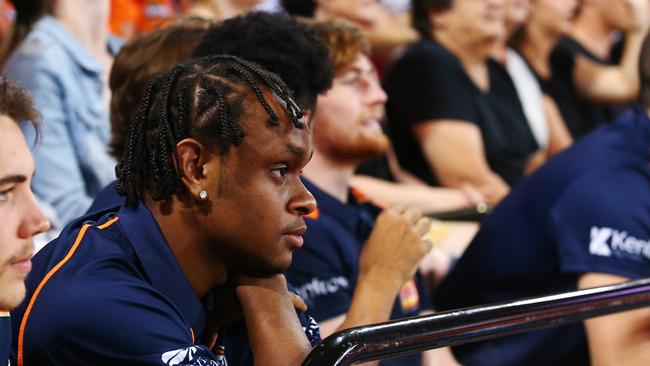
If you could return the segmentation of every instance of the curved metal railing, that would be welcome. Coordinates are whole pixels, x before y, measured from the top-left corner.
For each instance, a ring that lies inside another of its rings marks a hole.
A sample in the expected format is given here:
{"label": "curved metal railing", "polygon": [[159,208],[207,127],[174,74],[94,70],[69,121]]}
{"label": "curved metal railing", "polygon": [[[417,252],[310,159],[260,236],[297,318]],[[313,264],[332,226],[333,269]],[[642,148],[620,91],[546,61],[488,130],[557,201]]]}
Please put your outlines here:
{"label": "curved metal railing", "polygon": [[593,317],[642,307],[650,305],[650,279],[643,279],[620,284],[522,300],[442,312],[429,315],[348,329],[329,336],[313,349],[302,366],[336,366],[395,357],[440,347],[462,344],[555,326],[578,321]]}

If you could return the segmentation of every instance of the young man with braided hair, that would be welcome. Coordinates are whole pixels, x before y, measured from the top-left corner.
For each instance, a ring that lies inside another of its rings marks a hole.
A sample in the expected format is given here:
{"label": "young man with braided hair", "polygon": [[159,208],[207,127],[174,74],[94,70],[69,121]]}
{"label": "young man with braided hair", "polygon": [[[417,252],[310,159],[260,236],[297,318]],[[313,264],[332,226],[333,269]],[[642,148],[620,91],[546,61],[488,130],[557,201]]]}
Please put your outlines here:
{"label": "young man with braided hair", "polygon": [[[408,284],[403,291],[408,310],[404,315],[415,315],[426,306],[426,296],[419,297],[418,289],[411,280],[421,259],[430,248],[431,242],[424,242],[420,239],[429,228],[429,220],[422,218],[416,210],[403,208],[389,209],[379,215],[380,209],[369,204],[357,204],[356,200],[342,197],[337,208],[342,220],[366,225],[358,237],[345,231],[340,224],[326,218],[313,225],[318,232],[308,236],[312,242],[305,241],[312,249],[309,254],[299,250],[294,255],[305,259],[311,255],[337,261],[341,257],[328,252],[327,245],[333,242],[343,248],[340,252],[348,256],[344,261],[351,266],[344,276],[350,287],[338,286],[339,292],[316,299],[304,290],[300,293],[311,298],[309,314],[315,316],[327,336],[336,330],[388,320],[397,295],[404,284]],[[296,100],[312,112],[309,116],[319,116],[321,107],[321,96],[325,91],[307,87],[318,84],[318,76],[313,76],[313,64],[308,62],[309,57],[298,52],[296,57],[277,52],[275,46],[294,45],[308,39],[326,52],[325,56],[333,59],[336,75],[333,88],[340,89],[347,76],[347,68],[356,69],[352,64],[358,58],[363,61],[363,73],[358,84],[366,89],[348,97],[358,106],[369,122],[376,121],[386,98],[376,79],[370,80],[373,69],[366,56],[367,44],[357,29],[340,25],[325,30],[342,37],[339,43],[325,42],[324,29],[299,23],[286,15],[276,14],[253,13],[228,20],[209,29],[194,53],[200,55],[234,52],[239,56],[255,61],[276,72],[290,85],[297,88]],[[329,177],[319,176],[308,184],[320,192],[323,186],[335,184],[347,194],[350,181],[346,173],[349,167],[353,168],[360,162],[387,147],[388,141],[382,133],[377,134],[371,125],[368,138],[356,140],[339,151],[347,160],[341,165],[306,167],[307,177],[311,179],[309,172],[332,173]],[[298,263],[294,260],[292,266],[312,266],[309,278],[292,271],[290,283],[304,287],[316,277],[332,274],[323,270],[323,263]],[[366,128],[344,124],[359,117],[358,111],[353,111],[340,125],[350,129],[346,132],[354,134]],[[338,100],[325,106],[329,114],[335,113],[337,106],[346,108],[350,102]],[[328,205],[334,199],[324,192],[317,199],[319,205]],[[317,151],[313,160],[323,161],[327,151]],[[324,137],[335,126],[327,125],[320,128]],[[313,130],[319,129],[319,119],[314,117]],[[337,275],[326,279],[336,285]],[[321,208],[321,217],[332,213]],[[342,138],[339,144],[349,142],[348,138]],[[346,55],[344,60],[339,59],[342,53]],[[315,54],[314,46],[308,51]],[[360,256],[361,245],[365,248]]]}
{"label": "young man with braided hair", "polygon": [[299,179],[300,172],[312,154],[309,130],[282,80],[260,67],[230,55],[199,59],[177,67],[152,82],[132,122],[124,155],[118,166],[118,191],[126,197],[126,204],[117,211],[107,210],[75,220],[34,258],[34,271],[28,282],[28,300],[15,312],[16,326],[17,365],[226,365],[225,357],[195,343],[203,334],[207,320],[202,301],[210,292],[216,309],[224,309],[211,320],[212,324],[224,324],[243,315],[251,341],[252,351],[259,365],[291,365],[300,364],[311,347],[300,326],[282,273],[289,265],[293,251],[301,246],[305,227],[302,217],[315,209],[315,201]]}

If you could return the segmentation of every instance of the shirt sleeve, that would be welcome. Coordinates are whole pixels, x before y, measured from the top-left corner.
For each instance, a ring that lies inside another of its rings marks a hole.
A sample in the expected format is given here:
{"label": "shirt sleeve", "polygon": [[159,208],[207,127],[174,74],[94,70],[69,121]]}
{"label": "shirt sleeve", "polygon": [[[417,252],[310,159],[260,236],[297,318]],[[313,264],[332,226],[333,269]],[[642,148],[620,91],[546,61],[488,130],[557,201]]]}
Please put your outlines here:
{"label": "shirt sleeve", "polygon": [[475,96],[476,88],[472,85],[457,61],[452,55],[439,50],[427,50],[421,49],[417,52],[407,53],[392,69],[385,85],[389,97],[387,109],[391,122],[410,125],[432,120],[459,120],[471,122],[477,121],[478,117],[472,102]]}
{"label": "shirt sleeve", "polygon": [[[25,364],[74,365],[87,365],[90,359],[93,365],[172,366],[226,365],[225,356],[214,354],[205,347],[195,344],[193,331],[173,305],[167,299],[146,283],[130,279],[120,280],[103,278],[92,285],[92,281],[82,286],[65,286],[55,283],[48,283],[38,298],[26,323],[24,348]],[[46,293],[56,290],[56,296]]]}
{"label": "shirt sleeve", "polygon": [[352,275],[341,260],[342,253],[338,250],[337,239],[318,221],[308,220],[308,229],[304,237],[305,243],[302,249],[294,252],[291,266],[287,274],[288,281],[294,286],[296,291],[308,306],[308,313],[320,322],[346,313],[351,303],[353,285],[352,281],[356,280],[356,274]]}
{"label": "shirt sleeve", "polygon": [[548,227],[548,233],[556,244],[560,259],[560,270],[564,273],[579,274],[592,272],[613,274],[632,279],[650,277],[650,226],[647,225],[650,200],[647,188],[647,179],[643,175],[631,170],[618,169],[587,176],[573,184],[563,195],[553,209]]}

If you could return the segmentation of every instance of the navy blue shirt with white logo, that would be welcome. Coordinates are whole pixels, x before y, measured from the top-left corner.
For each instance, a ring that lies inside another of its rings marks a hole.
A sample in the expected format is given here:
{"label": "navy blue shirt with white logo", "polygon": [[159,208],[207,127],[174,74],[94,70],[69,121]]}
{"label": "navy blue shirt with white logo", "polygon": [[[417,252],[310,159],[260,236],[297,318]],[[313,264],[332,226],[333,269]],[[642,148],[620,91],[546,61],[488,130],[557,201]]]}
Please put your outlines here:
{"label": "navy blue shirt with white logo", "polygon": [[[616,123],[598,129],[549,162],[532,176],[521,182],[483,222],[479,232],[455,267],[437,291],[435,300],[440,309],[451,309],[576,290],[578,275],[585,273],[606,273],[633,279],[650,277],[650,121],[641,107],[624,113]],[[588,352],[583,325],[578,323],[458,347],[453,350],[463,365],[589,365]]]}
{"label": "navy blue shirt with white logo", "polygon": [[[370,235],[377,216],[382,209],[365,200],[358,191],[350,190],[348,203],[343,203],[320,189],[303,176],[304,184],[317,200],[318,209],[305,218],[308,230],[304,236],[304,247],[294,253],[293,261],[286,277],[296,288],[298,293],[308,305],[310,314],[318,321],[324,321],[347,313],[352,300],[359,268],[359,258],[362,246]],[[423,283],[422,277],[418,276],[403,286],[393,308],[391,319],[395,319],[418,315],[423,311],[431,309],[430,302]],[[380,365],[419,365],[421,356],[416,354],[395,359],[382,361]]]}
{"label": "navy blue shirt with white logo", "polygon": [[206,317],[203,305],[188,282],[171,250],[165,241],[153,217],[144,205],[140,204],[137,209],[121,208],[117,212],[107,211],[80,218],[66,227],[60,237],[43,248],[33,259],[33,269],[27,279],[27,297],[23,304],[12,312],[15,354],[23,365],[148,365],[210,366],[227,365],[224,356],[212,352],[195,342],[205,329]]}
{"label": "navy blue shirt with white logo", "polygon": [[[254,360],[246,326],[245,321],[242,319],[234,323],[221,329],[218,342],[221,349],[226,350],[225,353],[229,366],[244,366],[253,365]],[[124,198],[116,193],[115,188],[116,182],[112,182],[99,193],[88,211],[90,213],[105,210],[113,206],[118,206],[123,204]],[[303,312],[297,312],[297,315],[303,329],[311,345],[315,347],[321,340],[318,324],[313,317]],[[212,308],[210,301],[206,300],[203,305],[209,310]],[[290,283],[286,283],[289,291],[296,293],[296,291]]]}

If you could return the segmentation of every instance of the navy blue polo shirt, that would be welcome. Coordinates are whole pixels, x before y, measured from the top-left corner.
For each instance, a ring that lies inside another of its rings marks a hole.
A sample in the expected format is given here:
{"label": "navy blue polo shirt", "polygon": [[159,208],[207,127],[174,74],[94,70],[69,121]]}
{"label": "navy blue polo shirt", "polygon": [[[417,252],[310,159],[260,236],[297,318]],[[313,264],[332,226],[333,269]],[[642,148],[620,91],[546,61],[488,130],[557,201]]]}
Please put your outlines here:
{"label": "navy blue polo shirt", "polygon": [[[253,361],[252,351],[245,322],[242,318],[233,324],[223,328],[220,331],[219,342],[223,348],[232,351],[227,353],[228,366],[240,366],[253,365]],[[96,212],[123,203],[124,198],[116,193],[115,188],[116,182],[114,181],[102,190],[97,196],[88,211],[88,213]],[[321,341],[319,326],[313,317],[303,312],[297,312],[297,316],[306,335],[312,346],[316,345]],[[290,283],[286,283],[289,291],[296,293],[294,288]],[[207,306],[208,310],[211,308],[209,301],[204,301],[204,306]]]}
{"label": "navy blue polo shirt", "polygon": [[24,357],[22,365],[226,365],[224,356],[215,354],[194,342],[205,328],[206,316],[202,303],[193,290],[147,208],[141,203],[137,209],[121,208],[116,213],[110,210],[93,214],[74,221],[64,229],[59,238],[49,244],[34,257],[32,271],[27,279],[27,298],[12,314],[15,335],[13,344],[18,347],[18,358]]}
{"label": "navy blue polo shirt", "polygon": [[12,331],[11,321],[9,312],[0,310],[0,365],[4,365],[8,362],[10,354],[12,339],[11,337]]}
{"label": "navy blue polo shirt", "polygon": [[[637,108],[623,114],[616,123],[605,126],[579,140],[570,148],[550,161],[535,174],[521,182],[483,222],[480,231],[436,293],[436,305],[441,309],[451,309],[576,290],[579,275],[585,273],[608,273],[634,279],[650,277],[650,122],[644,110]],[[583,325],[578,323],[456,347],[453,351],[463,365],[589,365],[588,352]]]}
{"label": "navy blue polo shirt", "polygon": [[[309,307],[309,311],[319,322],[344,314],[348,311],[356,285],[361,248],[369,236],[375,222],[376,216],[383,210],[364,199],[357,191],[350,190],[347,204],[324,192],[303,176],[303,181],[308,190],[314,195],[318,205],[318,210],[306,217],[307,231],[304,237],[304,247],[294,253],[293,260],[286,278],[295,286],[299,294],[306,302]],[[430,302],[422,278],[419,274],[416,278],[403,286],[392,310],[391,319],[395,319],[418,315],[422,311],[431,309]],[[396,359],[382,361],[381,365],[419,365],[421,356],[417,354]]]}

